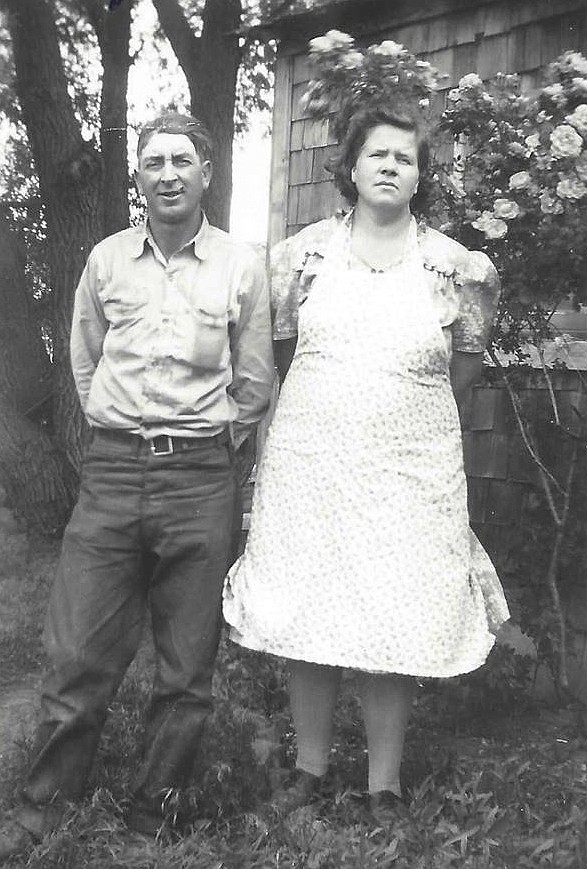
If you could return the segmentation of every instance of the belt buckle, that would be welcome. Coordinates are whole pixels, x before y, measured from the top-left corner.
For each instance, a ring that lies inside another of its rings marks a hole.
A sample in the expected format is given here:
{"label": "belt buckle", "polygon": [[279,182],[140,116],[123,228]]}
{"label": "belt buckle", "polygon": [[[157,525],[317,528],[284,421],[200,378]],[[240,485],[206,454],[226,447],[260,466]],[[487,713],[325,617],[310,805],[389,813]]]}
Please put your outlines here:
{"label": "belt buckle", "polygon": [[[156,456],[167,456],[174,453],[173,441],[170,435],[160,435],[151,439],[150,445],[151,453]],[[159,447],[156,442],[166,440],[166,445]]]}

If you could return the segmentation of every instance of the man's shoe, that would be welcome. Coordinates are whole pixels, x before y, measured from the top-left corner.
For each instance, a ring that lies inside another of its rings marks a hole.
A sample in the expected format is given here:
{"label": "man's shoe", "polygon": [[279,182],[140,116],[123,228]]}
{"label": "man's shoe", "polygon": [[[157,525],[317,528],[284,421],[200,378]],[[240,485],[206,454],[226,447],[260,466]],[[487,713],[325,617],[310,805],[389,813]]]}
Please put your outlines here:
{"label": "man's shoe", "polygon": [[289,814],[297,809],[310,804],[318,798],[323,778],[312,774],[304,770],[295,768],[284,786],[274,791],[270,801],[271,807],[281,814]]}
{"label": "man's shoe", "polygon": [[14,818],[9,818],[0,828],[0,866],[4,861],[13,856],[26,853],[31,850],[39,840],[27,829]]}
{"label": "man's shoe", "polygon": [[389,828],[400,821],[410,818],[410,813],[408,807],[401,797],[389,790],[384,790],[369,795],[369,811],[371,816],[380,827],[385,828]]}

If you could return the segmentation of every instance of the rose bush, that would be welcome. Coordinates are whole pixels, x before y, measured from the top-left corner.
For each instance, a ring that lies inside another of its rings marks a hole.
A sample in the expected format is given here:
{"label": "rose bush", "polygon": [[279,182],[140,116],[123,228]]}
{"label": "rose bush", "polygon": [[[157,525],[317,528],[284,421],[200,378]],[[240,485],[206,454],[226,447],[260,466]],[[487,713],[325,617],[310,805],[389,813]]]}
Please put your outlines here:
{"label": "rose bush", "polygon": [[379,102],[383,100],[417,103],[423,111],[430,106],[430,97],[445,76],[433,67],[429,62],[420,60],[401,44],[388,39],[364,48],[356,45],[353,37],[337,30],[332,30],[322,36],[310,40],[310,62],[312,78],[301,101],[302,108],[312,117],[331,118],[335,134],[339,139],[350,117],[358,108],[363,107],[371,100]]}
{"label": "rose bush", "polygon": [[474,74],[466,75],[448,95],[447,107],[440,121],[440,128],[465,144],[466,155],[459,183],[452,183],[446,166],[436,165],[440,188],[432,216],[448,232],[468,246],[484,249],[496,264],[502,277],[503,292],[495,340],[496,347],[515,352],[530,338],[538,342],[547,334],[551,313],[565,298],[577,305],[587,302],[587,59],[577,51],[567,51],[547,67],[544,86],[532,96],[521,92],[518,76],[500,75],[487,86]]}
{"label": "rose bush", "polygon": [[448,93],[447,106],[440,119],[431,120],[431,99],[446,76],[392,39],[361,48],[349,34],[333,30],[310,41],[311,80],[301,102],[309,116],[331,119],[335,136],[340,139],[353,113],[370,102],[417,106],[433,124],[431,141],[439,141],[438,132],[458,143],[464,157],[457,178],[450,167],[435,162],[431,179],[424,179],[425,217],[470,248],[485,250],[496,264],[502,278],[503,290],[494,343],[500,349],[517,352],[530,339],[538,342],[548,334],[551,313],[565,298],[577,305],[587,301],[587,59],[577,51],[567,51],[547,67],[543,86],[536,94],[522,94],[517,75],[498,75],[492,83],[486,85],[476,72],[469,73]]}

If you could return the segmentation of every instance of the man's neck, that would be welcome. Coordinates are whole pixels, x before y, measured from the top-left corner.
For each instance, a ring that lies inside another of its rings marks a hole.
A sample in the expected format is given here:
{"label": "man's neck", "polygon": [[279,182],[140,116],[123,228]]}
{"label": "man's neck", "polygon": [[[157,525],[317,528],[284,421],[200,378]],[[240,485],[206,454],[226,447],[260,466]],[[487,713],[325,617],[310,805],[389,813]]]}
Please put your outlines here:
{"label": "man's neck", "polygon": [[178,224],[155,222],[149,217],[149,227],[154,240],[161,252],[167,260],[182,248],[195,237],[201,227],[203,219],[203,213],[200,211],[195,219],[188,224]]}

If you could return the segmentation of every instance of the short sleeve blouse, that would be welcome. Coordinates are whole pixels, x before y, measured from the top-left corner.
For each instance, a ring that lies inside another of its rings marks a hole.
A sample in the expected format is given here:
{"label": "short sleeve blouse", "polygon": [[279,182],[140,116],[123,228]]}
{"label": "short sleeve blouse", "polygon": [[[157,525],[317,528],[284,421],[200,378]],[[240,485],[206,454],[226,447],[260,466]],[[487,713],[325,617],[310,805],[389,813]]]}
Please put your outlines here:
{"label": "short sleeve blouse", "polygon": [[[418,227],[418,244],[441,328],[450,330],[453,350],[475,353],[483,351],[488,343],[497,308],[500,290],[499,278],[495,268],[488,257],[480,251],[468,251],[464,246],[440,232],[421,224]],[[273,317],[273,334],[275,341],[297,337],[298,309],[311,291],[312,284],[322,265],[327,245],[333,232],[340,230],[341,217],[334,217],[308,226],[295,235],[275,245],[271,252],[271,301]]]}

